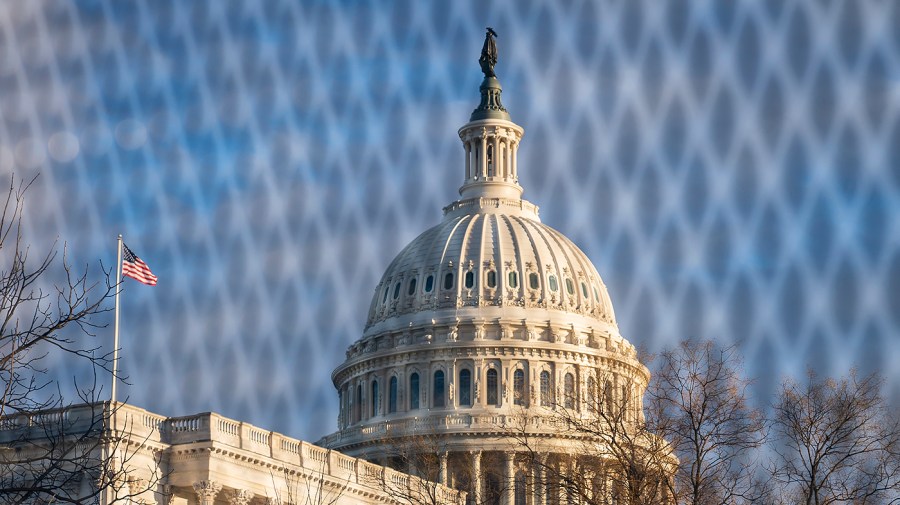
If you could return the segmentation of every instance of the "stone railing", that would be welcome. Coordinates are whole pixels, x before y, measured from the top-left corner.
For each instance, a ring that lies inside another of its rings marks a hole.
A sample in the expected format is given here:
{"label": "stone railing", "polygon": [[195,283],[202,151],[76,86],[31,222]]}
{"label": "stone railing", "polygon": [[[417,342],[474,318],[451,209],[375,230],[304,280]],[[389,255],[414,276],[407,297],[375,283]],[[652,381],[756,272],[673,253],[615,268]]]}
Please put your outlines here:
{"label": "stone railing", "polygon": [[447,215],[459,212],[463,213],[471,211],[472,209],[491,208],[502,208],[506,210],[516,210],[539,216],[539,206],[525,200],[502,197],[477,197],[454,202],[443,208],[443,213]]}
{"label": "stone railing", "polygon": [[354,483],[384,491],[400,484],[407,488],[428,489],[442,497],[441,503],[464,503],[466,494],[404,474],[303,441],[258,428],[250,424],[229,419],[214,413],[203,413],[190,416],[168,418],[122,403],[99,402],[31,413],[0,417],[0,444],[26,440],[30,443],[38,443],[51,437],[81,437],[112,433],[138,443],[156,443],[176,446],[199,443],[227,446],[256,454],[286,465],[305,468],[318,474],[330,476],[341,482]]}
{"label": "stone railing", "polygon": [[517,414],[450,414],[381,421],[374,423],[353,425],[319,440],[316,444],[327,447],[332,447],[360,441],[411,435],[468,432],[473,430],[490,431],[497,433],[515,433],[520,430],[537,431],[547,430],[556,434],[566,429],[566,422],[558,416],[548,416]]}

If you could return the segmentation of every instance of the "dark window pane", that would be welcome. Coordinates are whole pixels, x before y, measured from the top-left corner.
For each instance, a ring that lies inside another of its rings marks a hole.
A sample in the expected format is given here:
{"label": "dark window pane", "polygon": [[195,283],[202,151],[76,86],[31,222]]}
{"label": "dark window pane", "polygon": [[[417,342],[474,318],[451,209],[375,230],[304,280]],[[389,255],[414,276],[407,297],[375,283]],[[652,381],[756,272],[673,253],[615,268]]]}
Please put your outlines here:
{"label": "dark window pane", "polygon": [[552,406],[552,393],[550,375],[548,371],[542,371],[540,375],[540,384],[541,406]]}
{"label": "dark window pane", "polygon": [[508,283],[511,288],[517,288],[518,286],[518,277],[517,272],[513,271],[508,273]]}
{"label": "dark window pane", "polygon": [[410,410],[414,410],[419,408],[419,398],[420,394],[419,379],[419,373],[413,373],[410,377],[409,399],[410,407],[409,405]]}
{"label": "dark window pane", "polygon": [[514,378],[513,382],[514,388],[514,405],[525,405],[525,378],[523,370],[516,370],[514,373]]}
{"label": "dark window pane", "polygon": [[410,280],[410,281],[408,289],[408,296],[411,296],[415,294],[417,280],[414,278]]}
{"label": "dark window pane", "polygon": [[397,299],[399,296],[401,284],[398,282],[397,284],[396,282],[395,288],[393,294],[393,299]]}
{"label": "dark window pane", "polygon": [[444,288],[445,290],[449,290],[453,288],[453,274],[451,273],[447,273],[444,280]]}
{"label": "dark window pane", "polygon": [[539,282],[538,275],[535,273],[530,273],[529,276],[529,280],[530,288],[533,289],[538,289],[539,287]]}
{"label": "dark window pane", "polygon": [[430,293],[433,289],[434,280],[434,276],[433,275],[429,275],[426,279],[425,286],[425,291],[426,293]]}
{"label": "dark window pane", "polygon": [[472,271],[468,271],[465,275],[465,286],[467,289],[471,289],[473,287],[474,283],[474,275]]}
{"label": "dark window pane", "polygon": [[496,286],[496,272],[492,270],[487,273],[487,286],[490,288],[495,288]]}
{"label": "dark window pane", "polygon": [[459,389],[458,393],[460,406],[471,406],[471,371],[467,369],[464,369],[459,372]]}
{"label": "dark window pane", "polygon": [[554,275],[550,275],[548,280],[549,282],[549,287],[551,291],[556,292],[558,289],[558,284],[557,279]]}
{"label": "dark window pane", "polygon": [[498,375],[497,370],[493,369],[487,370],[486,387],[487,405],[498,405]]}
{"label": "dark window pane", "polygon": [[395,413],[397,410],[397,388],[398,384],[397,377],[391,377],[389,384],[389,398],[388,413]]}
{"label": "dark window pane", "polygon": [[443,371],[435,371],[433,378],[433,403],[434,407],[445,407],[445,396],[444,373]]}

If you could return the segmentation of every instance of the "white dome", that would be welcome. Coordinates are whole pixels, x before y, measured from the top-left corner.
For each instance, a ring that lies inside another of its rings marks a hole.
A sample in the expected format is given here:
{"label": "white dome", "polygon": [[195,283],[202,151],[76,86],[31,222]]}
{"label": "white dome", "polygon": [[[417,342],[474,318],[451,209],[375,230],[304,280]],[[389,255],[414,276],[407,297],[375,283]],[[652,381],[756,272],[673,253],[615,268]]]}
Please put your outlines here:
{"label": "white dome", "polygon": [[[635,406],[628,415],[640,417],[640,403],[650,375],[638,360],[635,348],[619,334],[608,292],[593,264],[581,250],[558,231],[541,223],[536,206],[522,199],[523,188],[518,184],[517,148],[525,131],[510,120],[499,99],[499,81],[487,77],[481,87],[482,102],[458,133],[465,152],[464,175],[459,200],[444,208],[444,220],[417,237],[394,258],[376,287],[363,336],[348,348],[345,361],[331,375],[340,397],[339,431],[320,442],[353,455],[377,458],[389,453],[395,440],[429,434],[441,437],[443,450],[464,461],[474,450],[497,454],[515,451],[516,441],[498,435],[498,427],[527,413],[530,419],[542,419],[558,408],[573,408],[587,414],[600,384],[619,400]],[[567,442],[554,423],[540,421],[533,428],[546,440],[556,441],[564,454]]]}
{"label": "white dome", "polygon": [[518,201],[530,206],[515,212],[485,204],[461,214],[451,205],[444,221],[421,234],[400,252],[387,269],[378,285],[371,306],[365,334],[370,334],[403,327],[409,324],[450,317],[465,321],[473,316],[490,319],[492,306],[501,309],[504,317],[516,316],[509,311],[518,307],[522,309],[522,319],[545,321],[562,317],[571,322],[574,315],[585,326],[615,327],[614,313],[607,290],[594,266],[582,251],[560,232],[540,222],[532,205]]}

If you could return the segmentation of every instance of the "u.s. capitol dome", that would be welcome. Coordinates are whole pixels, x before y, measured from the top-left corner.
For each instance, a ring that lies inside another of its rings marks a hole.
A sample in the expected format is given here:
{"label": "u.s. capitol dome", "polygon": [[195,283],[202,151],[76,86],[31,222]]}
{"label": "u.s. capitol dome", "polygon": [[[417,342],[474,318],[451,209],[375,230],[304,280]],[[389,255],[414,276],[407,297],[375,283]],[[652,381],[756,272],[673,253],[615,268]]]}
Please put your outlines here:
{"label": "u.s. capitol dome", "polygon": [[631,404],[634,418],[641,416],[641,400],[650,375],[637,358],[636,350],[619,332],[608,290],[590,259],[562,233],[540,222],[537,206],[523,199],[518,179],[517,151],[524,132],[502,105],[499,79],[487,72],[480,88],[481,102],[458,132],[464,150],[460,199],[444,207],[444,220],[415,238],[393,259],[376,287],[362,337],[348,349],[345,361],[331,375],[340,397],[338,431],[319,442],[331,449],[391,465],[400,446],[434,454],[440,461],[440,481],[467,491],[477,504],[493,493],[503,503],[518,503],[533,471],[512,431],[516,425],[540,440],[548,458],[571,458],[571,436],[560,433],[553,414],[557,409],[584,410],[594,395],[613,395]]}

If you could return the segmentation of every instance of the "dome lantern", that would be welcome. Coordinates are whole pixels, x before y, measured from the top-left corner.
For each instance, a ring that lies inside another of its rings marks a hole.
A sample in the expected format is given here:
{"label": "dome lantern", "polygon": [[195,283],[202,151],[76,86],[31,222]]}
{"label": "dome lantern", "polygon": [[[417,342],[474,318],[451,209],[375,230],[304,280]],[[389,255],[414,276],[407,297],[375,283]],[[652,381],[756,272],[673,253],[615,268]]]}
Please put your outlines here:
{"label": "dome lantern", "polygon": [[465,149],[465,172],[464,183],[459,191],[462,199],[477,198],[498,198],[521,199],[523,189],[518,185],[517,164],[517,149],[524,131],[520,126],[512,122],[509,114],[502,104],[501,99],[502,88],[493,68],[497,60],[496,44],[493,38],[497,34],[488,27],[483,49],[479,62],[485,75],[480,87],[481,100],[479,105],[470,116],[470,121],[460,128],[458,133]]}

